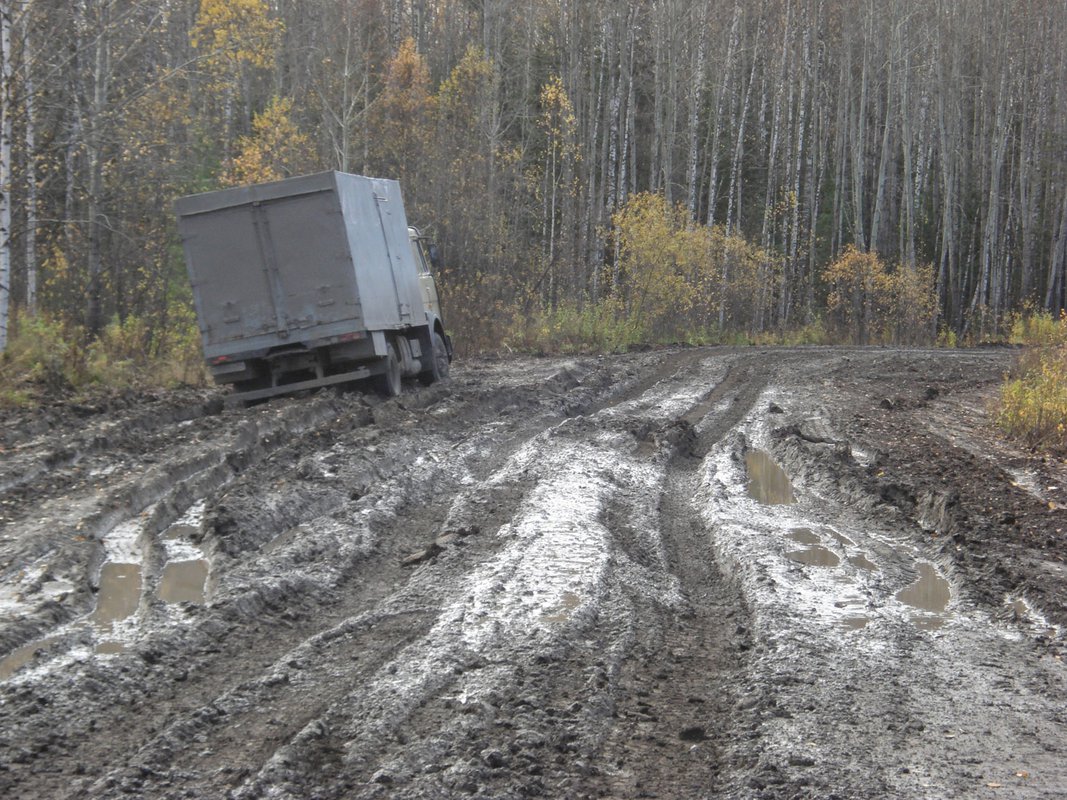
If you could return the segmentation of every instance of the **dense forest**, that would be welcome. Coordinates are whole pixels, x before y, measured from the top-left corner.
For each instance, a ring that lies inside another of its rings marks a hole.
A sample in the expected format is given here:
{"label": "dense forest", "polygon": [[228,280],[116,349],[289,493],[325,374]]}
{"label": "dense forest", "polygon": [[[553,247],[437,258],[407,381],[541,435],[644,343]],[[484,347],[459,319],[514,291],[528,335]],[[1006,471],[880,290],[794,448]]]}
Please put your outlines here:
{"label": "dense forest", "polygon": [[462,350],[580,344],[605,347],[636,340],[707,340],[815,329],[867,341],[921,341],[940,336],[988,337],[1022,308],[1060,310],[1067,300],[1067,0],[149,0],[0,0],[2,75],[0,162],[0,349],[19,324],[43,317],[90,336],[134,319],[142,347],[153,348],[191,326],[190,295],[170,204],[179,195],[328,168],[398,178],[411,219],[439,241],[447,264],[441,278],[452,332]]}

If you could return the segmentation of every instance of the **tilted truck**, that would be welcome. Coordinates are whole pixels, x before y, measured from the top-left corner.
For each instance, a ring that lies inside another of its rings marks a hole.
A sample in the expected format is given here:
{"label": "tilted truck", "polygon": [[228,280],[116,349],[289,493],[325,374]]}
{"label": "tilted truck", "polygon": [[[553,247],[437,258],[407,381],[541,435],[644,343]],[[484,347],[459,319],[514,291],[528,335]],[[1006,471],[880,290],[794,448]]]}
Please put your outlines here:
{"label": "tilted truck", "polygon": [[431,265],[437,267],[437,249],[408,225],[398,182],[331,171],[268,183],[186,196],[174,202],[207,364],[216,382],[235,385],[234,399],[250,401],[309,388],[373,378],[383,394],[399,395],[403,376],[416,376],[426,385],[448,376],[453,345],[445,331]]}

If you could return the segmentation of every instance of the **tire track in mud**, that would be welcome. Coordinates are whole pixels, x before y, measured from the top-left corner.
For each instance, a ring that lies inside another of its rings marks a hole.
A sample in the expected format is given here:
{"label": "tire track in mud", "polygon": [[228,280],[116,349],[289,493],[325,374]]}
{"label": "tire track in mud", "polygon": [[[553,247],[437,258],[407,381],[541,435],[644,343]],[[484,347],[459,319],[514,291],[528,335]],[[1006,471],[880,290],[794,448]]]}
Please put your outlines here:
{"label": "tire track in mud", "polygon": [[[388,665],[384,675],[362,677],[347,685],[357,690],[339,700],[335,692],[328,692],[329,701],[320,705],[324,709],[304,724],[267,764],[259,777],[247,783],[245,791],[254,795],[267,784],[276,792],[287,786],[293,796],[303,796],[311,786],[320,786],[331,769],[321,764],[316,754],[326,751],[337,753],[358,751],[361,767],[348,756],[342,774],[349,776],[354,769],[367,775],[378,774],[380,781],[372,784],[381,788],[400,778],[385,768],[371,769],[375,765],[397,761],[396,745],[390,743],[395,735],[404,754],[400,761],[410,761],[412,751],[418,749],[409,741],[410,731],[426,728],[432,731],[441,725],[439,704],[449,705],[455,701],[441,695],[468,678],[458,677],[506,668],[500,665],[485,665],[485,657],[473,655],[465,648],[456,649],[447,641],[451,636],[450,625],[441,625],[440,618],[450,615],[446,607],[436,619],[431,615],[423,617],[423,625],[434,622],[430,631],[416,623],[408,630],[403,642],[413,642],[404,655]],[[550,429],[544,434],[535,434],[533,447],[527,455],[525,465],[508,465],[452,504],[444,529],[490,530],[492,523],[478,517],[478,506],[494,506],[493,494],[511,495],[515,504],[528,494],[529,484],[524,490],[521,475],[526,474],[544,436],[553,437]],[[490,542],[487,548],[485,536],[473,536],[461,554],[447,552],[438,561],[453,558],[461,569],[476,573],[484,564],[491,564],[500,547]],[[418,590],[418,596],[435,598],[455,596],[456,575],[446,569],[436,578],[431,577],[440,564],[435,562],[419,570],[440,584],[434,588]],[[392,698],[387,688],[385,696],[369,702],[363,695],[375,695],[377,686],[399,671],[405,675],[403,684],[410,695],[412,686],[423,686],[414,699]],[[363,716],[353,720],[352,708],[368,707],[368,716],[379,724],[391,702],[397,708],[395,720],[384,729],[362,730]],[[412,602],[401,602],[400,597],[418,588],[406,584],[378,604],[379,608],[398,604],[408,608]],[[329,790],[319,789],[326,796],[351,793],[350,776]],[[427,656],[437,665],[437,669],[412,673],[412,664],[424,663]],[[559,700],[554,690],[544,703],[523,700],[527,706],[540,708]],[[497,526],[514,516],[510,510],[501,515],[499,506],[496,510]],[[574,693],[576,703],[588,694],[584,681]],[[306,768],[293,766],[315,764],[314,777],[308,775]],[[638,388],[620,394],[619,401],[642,390]],[[419,637],[430,639],[429,645],[416,642]],[[348,657],[340,653],[336,658],[343,664]],[[463,719],[468,722],[479,717],[465,714]],[[461,776],[457,779],[460,784],[473,779]],[[478,735],[469,731],[460,739]],[[479,724],[471,724],[473,731],[481,730]],[[680,370],[676,367],[667,371],[675,374]],[[322,653],[316,653],[316,660],[323,659]],[[398,776],[406,770],[399,768]],[[682,361],[694,360],[687,356]]]}
{"label": "tire track in mud", "polygon": [[[723,796],[804,797],[984,797],[996,788],[1013,797],[1042,797],[1063,781],[1062,761],[1057,758],[1065,722],[1058,688],[1064,685],[1062,663],[1034,658],[1033,648],[973,603],[972,590],[919,522],[924,509],[898,504],[898,493],[874,464],[880,457],[871,442],[851,442],[840,433],[840,421],[874,406],[894,415],[907,406],[921,419],[928,377],[908,378],[908,373],[938,374],[928,365],[970,361],[968,354],[927,355],[871,352],[849,355],[844,365],[821,357],[767,389],[768,416],[757,408],[708,455],[700,488],[707,523],[718,531],[716,546],[720,562],[737,576],[753,616],[750,668],[739,684],[736,730],[749,733],[734,743],[734,769],[721,789]],[[789,505],[746,496],[742,456],[750,446],[767,450],[787,471],[796,491]],[[817,549],[825,558],[807,560],[798,542]],[[909,446],[909,441],[881,438],[875,444]],[[865,393],[893,391],[891,402]],[[935,455],[911,451],[911,458]]]}
{"label": "tire track in mud", "polygon": [[[261,413],[229,421],[230,430],[203,444],[183,443],[160,459],[151,449],[149,461],[133,469],[114,486],[102,489],[76,489],[73,495],[50,500],[19,523],[8,523],[0,540],[0,569],[10,605],[19,612],[14,621],[0,626],[0,649],[9,649],[46,633],[49,627],[75,619],[89,612],[96,601],[92,593],[98,589],[101,564],[107,559],[107,542],[112,533],[132,527],[130,534],[151,544],[157,535],[184,514],[197,498],[215,491],[235,479],[242,471],[297,438],[324,425],[336,417],[339,409],[328,399],[302,408],[286,407],[274,414]],[[41,588],[49,581],[62,586],[57,598]]]}
{"label": "tire track in mud", "polygon": [[[275,651],[284,650],[287,642],[292,643],[301,641],[307,635],[284,636],[285,622],[294,622],[294,620],[285,620],[285,616],[296,617],[298,623],[307,617],[307,613],[294,613],[290,607],[279,614],[277,607],[290,604],[294,595],[306,594],[309,588],[321,594],[321,587],[313,583],[298,590],[282,588],[275,592],[275,597],[264,598],[259,590],[253,589],[251,595],[237,598],[217,609],[213,607],[207,618],[194,625],[191,631],[187,630],[181,637],[197,641],[198,647],[206,652],[207,656],[193,659],[194,663],[181,666],[182,662],[187,660],[189,647],[181,645],[171,637],[164,635],[150,646],[139,648],[141,657],[151,668],[142,668],[142,664],[136,664],[133,672],[143,674],[133,676],[129,683],[134,684],[150,682],[147,675],[151,672],[164,672],[156,680],[173,676],[182,681],[188,681],[185,686],[195,685],[200,682],[195,673],[209,672],[211,663],[239,662],[240,646],[250,644],[248,636],[240,635],[242,628],[248,626],[249,619],[259,615],[270,617],[282,616],[282,621],[268,619],[265,628],[276,628],[270,632],[270,639],[276,642]],[[428,536],[440,523],[441,519],[431,519],[423,526],[426,530],[413,530],[409,520],[399,522],[396,527],[407,534],[400,542],[394,542],[392,549],[377,559],[378,564],[388,560],[398,561],[397,549],[404,546],[413,547],[421,536]],[[238,463],[241,469],[241,481],[247,481],[254,485],[257,481],[256,473],[271,459],[262,457],[249,459],[237,453],[228,460]],[[559,392],[573,389],[581,380],[564,373],[556,382]],[[134,726],[126,738],[132,742],[142,737],[145,732],[149,733],[158,725],[150,724],[144,727]],[[210,700],[217,692],[210,681],[191,696]],[[255,666],[251,669],[239,670],[231,678],[235,681],[239,679],[242,672],[246,673],[245,678],[254,678],[264,666]],[[219,642],[219,618],[230,621],[221,623],[229,631],[239,633],[235,636],[225,638],[224,642]],[[213,704],[209,703],[197,713],[197,718],[201,720],[224,717],[204,710]],[[521,441],[523,437],[521,430],[530,428],[530,419],[525,419],[516,427],[518,432],[514,434],[517,440]],[[491,524],[494,516],[501,517],[501,511],[490,508],[489,514],[483,514],[486,523]],[[215,486],[205,485],[200,488],[209,492],[220,488],[233,480],[216,482]],[[470,453],[468,458],[476,462],[486,456],[483,447],[480,451]],[[119,779],[113,775],[102,783],[94,784],[96,791]],[[430,508],[442,507],[447,508],[447,504],[434,504],[434,498],[426,498],[423,502]],[[203,496],[203,491],[187,491],[186,498],[190,501],[198,495]],[[471,415],[461,409],[460,414],[474,419],[486,415],[484,411]],[[344,590],[343,582],[338,582],[332,591],[335,596]],[[483,404],[490,410],[502,404],[497,400]],[[121,749],[121,742],[112,742],[107,746],[112,750]],[[124,716],[125,709],[118,709],[111,715],[117,718]],[[503,393],[494,394],[491,390],[488,394],[490,399],[504,397]],[[190,697],[186,693],[183,697],[183,705],[187,707]],[[378,470],[375,479],[384,479],[388,477]],[[133,695],[143,694],[143,686],[138,686]],[[150,691],[145,696],[146,700],[158,694]],[[291,524],[284,524],[279,527],[295,530]],[[362,574],[361,570],[355,570],[349,578]],[[580,407],[588,402],[580,399],[576,401]],[[224,555],[224,548],[216,546],[220,555]],[[135,784],[145,782],[142,777],[135,779]],[[352,608],[360,608],[358,600],[352,604]],[[404,464],[396,463],[396,469],[404,468]],[[106,709],[96,709],[107,717]],[[500,445],[499,436],[492,444]],[[340,612],[336,617],[343,618],[345,612]],[[295,523],[297,519],[291,519],[286,523]],[[167,652],[172,647],[176,655]],[[263,653],[256,657],[262,662]],[[494,459],[489,458],[486,463],[492,463]],[[542,395],[544,391],[537,391],[537,395]],[[366,568],[367,564],[361,564],[360,568]],[[311,608],[315,608],[315,602],[311,602]],[[489,492],[488,501],[493,501]],[[56,788],[58,784],[52,784],[51,788]],[[91,739],[91,731],[86,731]],[[100,772],[94,768],[91,772]],[[120,783],[128,779],[127,775]],[[281,453],[285,448],[278,448]],[[319,511],[330,511],[326,508]],[[89,672],[97,671],[91,668]],[[374,566],[373,559],[370,566]]]}
{"label": "tire track in mud", "polygon": [[750,623],[743,594],[731,575],[721,572],[712,543],[714,532],[705,527],[694,504],[704,455],[749,412],[770,378],[761,355],[741,357],[731,361],[723,378],[673,422],[676,432],[658,502],[658,528],[664,548],[667,568],[677,577],[685,605],[681,612],[651,607],[637,632],[632,654],[620,674],[616,715],[621,720],[604,748],[603,761],[615,768],[589,781],[589,790],[610,796],[704,796],[716,789],[719,773],[729,768],[727,748],[737,734],[733,716],[736,688],[744,673]]}
{"label": "tire track in mud", "polygon": [[[317,734],[311,742],[296,742],[265,766],[264,772],[244,790],[254,796],[266,785],[299,797],[308,790],[309,781],[325,796],[348,795],[354,791],[350,774],[362,774],[380,791],[402,779],[409,782],[404,792],[417,794],[419,783],[412,774],[411,762],[437,763],[444,741],[478,741],[493,714],[487,701],[453,699],[465,695],[467,682],[495,671],[510,671],[519,686],[524,684],[523,667],[491,659],[451,643],[453,622],[461,628],[470,603],[455,597],[456,576],[447,570],[435,576],[439,563],[424,569],[423,576],[440,584],[422,594],[453,599],[452,612],[444,605],[433,629],[416,631],[429,642],[414,642],[402,658],[388,667],[385,675],[405,674],[402,684],[415,698],[395,698],[387,688],[385,697],[377,696],[375,686],[384,676],[368,681],[358,692],[328,709],[313,725]],[[553,427],[528,439],[506,459],[496,459],[503,466],[467,493],[458,496],[449,511],[446,529],[491,531],[514,521],[514,511],[537,483],[522,477],[529,473],[536,454],[553,435]],[[323,737],[332,739],[331,751],[348,753],[341,775],[329,789],[321,788],[324,771],[317,771],[313,781],[305,769],[294,770],[293,764],[315,763],[314,753],[323,747]],[[501,547],[480,536],[472,538],[462,554],[445,554],[463,560],[459,567],[476,576],[479,570],[492,570]],[[452,786],[477,785],[477,777],[487,769],[480,755],[487,748],[478,743],[468,764],[450,765]],[[382,707],[395,707],[393,721],[382,730],[380,720],[368,732],[352,714],[352,708],[367,708],[373,718],[390,715]],[[458,707],[462,723],[448,735],[438,734],[443,718],[453,717]],[[535,703],[528,695],[521,700],[524,707],[540,709],[560,700],[556,693]],[[437,666],[429,670],[412,670],[411,664],[423,663],[429,657]],[[480,518],[478,509],[495,506],[495,520]],[[642,391],[632,387],[613,398],[616,403]],[[429,730],[435,734],[420,742],[417,732]],[[584,407],[586,403],[566,403],[567,410]],[[572,611],[565,602],[559,619]],[[502,703],[498,693],[489,692],[498,706]],[[494,494],[512,500],[497,504]],[[510,759],[512,754],[504,750],[499,758]],[[539,734],[532,736],[539,746],[543,743]],[[378,699],[368,701],[363,695],[369,693]],[[549,661],[556,661],[553,656],[540,655]],[[588,695],[584,688],[575,698]],[[459,580],[460,587],[473,578]],[[358,753],[358,765],[351,754]],[[446,768],[438,764],[435,773]],[[504,573],[514,576],[514,568]]]}
{"label": "tire track in mud", "polygon": [[[755,530],[752,549],[730,526],[760,522],[746,503],[744,453],[752,445],[769,450],[807,493],[891,530],[900,523],[864,481],[833,421],[835,404],[852,402],[847,392],[822,406],[838,375],[852,392],[887,391],[874,377],[885,359],[875,351],[693,349],[606,359],[534,360],[457,369],[451,385],[377,404],[318,397],[289,403],[295,416],[322,403],[344,418],[254,437],[222,464],[196,471],[154,501],[137,633],[120,656],[48,660],[0,682],[0,792],[11,797],[377,798],[642,796],[812,797],[922,786],[918,779],[892,778],[891,747],[917,753],[914,708],[926,695],[900,671],[880,671],[847,647],[865,634],[843,633],[830,640],[837,664],[817,649],[824,629],[790,606],[792,586],[813,571],[781,561],[781,531]],[[204,509],[197,536],[212,567],[208,603],[177,605],[151,599],[165,547],[162,529],[193,507]],[[878,741],[862,776],[835,749],[841,738],[811,726],[816,723],[861,731]],[[891,628],[900,659],[929,668],[928,642],[905,625]],[[870,595],[911,579],[906,569],[890,568],[890,538]],[[879,707],[889,734],[868,726],[856,701],[884,705],[889,694],[908,710]],[[1041,681],[1032,675],[1013,688],[1035,710]],[[268,405],[234,416],[248,421],[272,412]],[[976,687],[989,691],[989,670],[975,669]],[[977,693],[959,690],[953,702],[980,702]],[[990,656],[1005,671],[1008,646]]]}

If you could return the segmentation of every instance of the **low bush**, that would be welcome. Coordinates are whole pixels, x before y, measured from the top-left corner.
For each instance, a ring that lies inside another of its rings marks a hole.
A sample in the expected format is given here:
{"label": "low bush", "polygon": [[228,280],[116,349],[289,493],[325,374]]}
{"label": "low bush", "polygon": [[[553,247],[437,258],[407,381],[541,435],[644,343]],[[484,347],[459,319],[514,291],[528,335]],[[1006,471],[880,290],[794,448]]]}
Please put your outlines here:
{"label": "low bush", "polygon": [[80,325],[47,315],[13,317],[7,349],[0,358],[0,407],[27,406],[49,399],[117,389],[206,384],[208,377],[201,351],[199,332],[191,309],[179,307],[172,310],[166,325],[150,325],[144,318],[131,316],[122,321],[115,319],[93,340]]}
{"label": "low bush", "polygon": [[1056,317],[1041,311],[1017,316],[1012,325],[1012,341],[1029,347],[1019,359],[1002,387],[996,417],[999,427],[1030,446],[1063,454],[1067,452],[1067,316]]}

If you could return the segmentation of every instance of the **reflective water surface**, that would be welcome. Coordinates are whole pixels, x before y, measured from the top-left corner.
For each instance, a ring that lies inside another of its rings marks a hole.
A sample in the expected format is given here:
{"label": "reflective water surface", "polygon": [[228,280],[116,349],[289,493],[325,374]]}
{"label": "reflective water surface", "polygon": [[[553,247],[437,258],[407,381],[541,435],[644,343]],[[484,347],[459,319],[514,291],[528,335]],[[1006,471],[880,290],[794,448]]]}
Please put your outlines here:
{"label": "reflective water surface", "polygon": [[208,572],[208,562],[203,559],[170,562],[165,565],[159,585],[159,596],[161,600],[170,603],[188,602],[203,605],[205,598],[205,583]]}
{"label": "reflective water surface", "polygon": [[101,567],[100,583],[97,600],[97,606],[91,617],[99,628],[110,629],[112,623],[132,616],[136,611],[140,600],[142,585],[142,572],[140,564],[107,562]]}
{"label": "reflective water surface", "polygon": [[749,496],[766,505],[779,505],[792,504],[796,502],[791,483],[785,472],[764,450],[749,450],[744,457],[749,479],[748,491]]}

